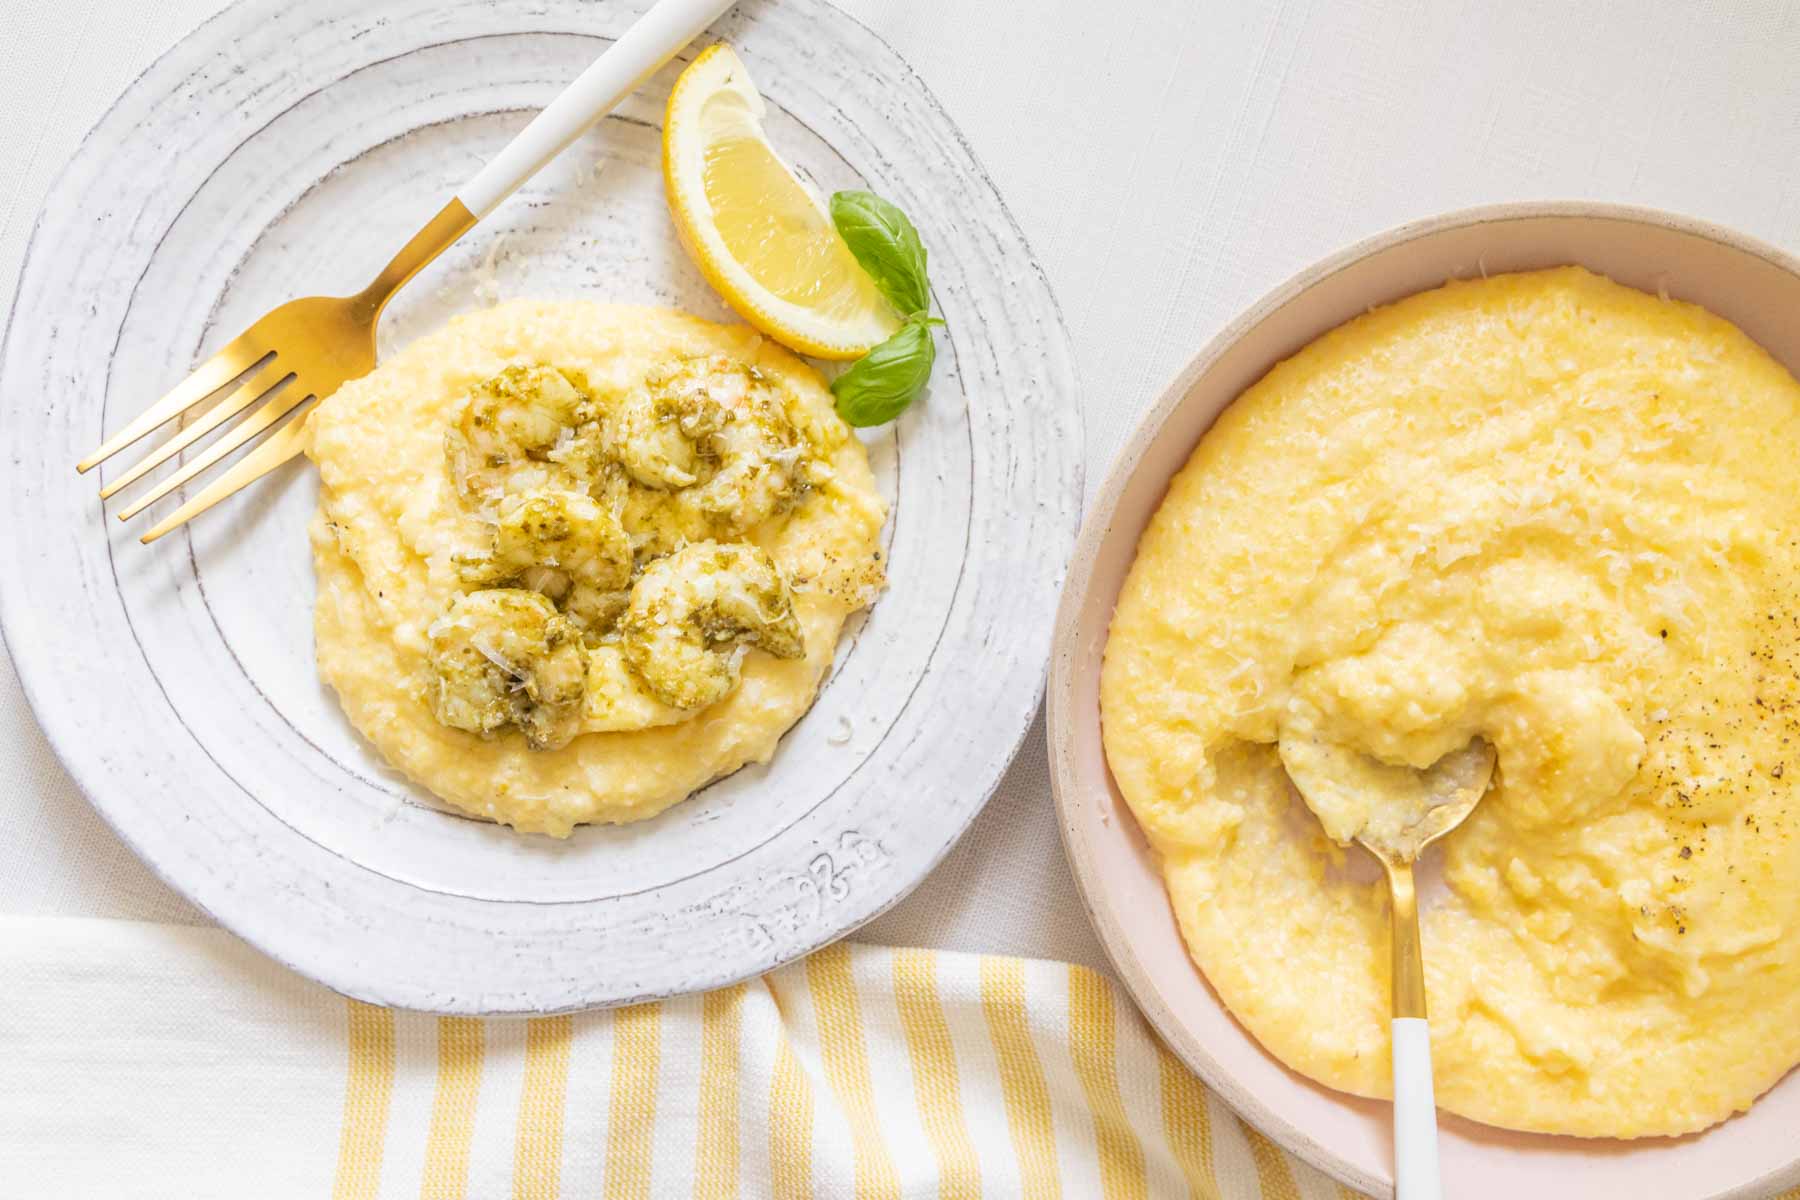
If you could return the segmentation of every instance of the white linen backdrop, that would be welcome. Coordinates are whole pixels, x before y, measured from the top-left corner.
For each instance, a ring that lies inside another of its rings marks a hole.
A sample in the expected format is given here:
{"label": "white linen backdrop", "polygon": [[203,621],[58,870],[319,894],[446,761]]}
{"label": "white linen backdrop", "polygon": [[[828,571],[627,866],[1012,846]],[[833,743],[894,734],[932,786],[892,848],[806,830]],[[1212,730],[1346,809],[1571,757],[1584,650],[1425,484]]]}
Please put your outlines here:
{"label": "white linen backdrop", "polygon": [[[1188,0],[837,0],[894,46],[922,75],[984,161],[1047,271],[1074,337],[1087,429],[1089,495],[1136,415],[1217,326],[1288,275],[1345,243],[1408,219],[1476,203],[1535,198],[1595,198],[1663,207],[1715,220],[1800,250],[1800,5],[1699,0],[1679,4],[1530,2],[1477,3],[1275,0],[1217,4]],[[221,6],[217,0],[0,0],[0,37],[10,64],[0,86],[0,283],[9,297],[41,195],[82,135],[122,88],[162,50]],[[951,857],[908,899],[859,933],[860,940],[1105,964],[1074,891],[1054,827],[1041,720],[987,811]],[[141,866],[86,805],[35,726],[8,660],[0,669],[0,914],[102,916],[196,923],[206,920]]]}

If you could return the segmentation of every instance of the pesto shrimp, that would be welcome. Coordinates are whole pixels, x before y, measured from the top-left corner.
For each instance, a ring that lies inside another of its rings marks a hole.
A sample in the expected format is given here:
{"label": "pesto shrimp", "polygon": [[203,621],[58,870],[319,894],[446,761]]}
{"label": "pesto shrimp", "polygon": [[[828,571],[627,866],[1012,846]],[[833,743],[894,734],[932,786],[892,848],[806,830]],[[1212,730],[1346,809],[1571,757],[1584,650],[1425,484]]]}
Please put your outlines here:
{"label": "pesto shrimp", "polygon": [[755,646],[778,658],[799,658],[805,648],[788,587],[768,553],[746,543],[694,543],[646,565],[632,591],[629,604],[619,623],[624,658],[660,703],[688,711],[715,703],[729,693],[738,681],[744,647]]}
{"label": "pesto shrimp", "polygon": [[701,388],[674,389],[649,380],[617,398],[603,427],[603,449],[620,464],[633,482],[656,491],[676,490],[693,486],[716,460],[711,441],[732,421],[735,414]]}
{"label": "pesto shrimp", "polygon": [[633,568],[632,542],[615,514],[583,492],[546,487],[503,497],[499,503],[490,554],[463,564],[463,582],[483,588],[507,583],[542,593],[594,632],[602,631],[622,611]]}
{"label": "pesto shrimp", "polygon": [[688,540],[739,537],[792,504],[808,488],[808,441],[794,425],[780,387],[752,365],[718,355],[680,360],[656,372],[613,404],[603,425],[607,450],[642,488],[631,488],[626,524],[643,532],[650,553],[664,552]]}
{"label": "pesto shrimp", "polygon": [[449,474],[465,504],[489,503],[505,493],[543,485],[555,479],[579,478],[580,470],[559,461],[575,443],[577,428],[593,420],[594,408],[581,381],[550,365],[513,365],[470,388],[457,423],[446,435],[445,450]]}
{"label": "pesto shrimp", "polygon": [[577,628],[538,591],[498,587],[460,595],[429,631],[430,698],[437,719],[445,725],[490,737],[510,726],[517,727],[533,749],[560,749],[580,731],[587,665]]}

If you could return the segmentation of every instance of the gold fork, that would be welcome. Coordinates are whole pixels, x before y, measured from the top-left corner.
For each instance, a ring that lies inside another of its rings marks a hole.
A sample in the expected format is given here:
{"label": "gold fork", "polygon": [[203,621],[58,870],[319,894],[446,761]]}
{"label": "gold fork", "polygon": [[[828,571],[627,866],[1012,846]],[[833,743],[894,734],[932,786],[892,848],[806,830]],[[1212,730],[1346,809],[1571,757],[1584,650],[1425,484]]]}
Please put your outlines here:
{"label": "gold fork", "polygon": [[190,410],[200,414],[101,490],[102,501],[143,478],[240,414],[249,413],[117,516],[125,521],[204,473],[259,436],[274,431],[218,477],[143,534],[141,541],[151,543],[304,450],[304,421],[316,405],[344,383],[369,372],[376,364],[376,327],[383,309],[400,287],[616,105],[732,5],[733,0],[660,0],[519,133],[401,249],[368,287],[350,297],[307,297],[276,307],[200,365],[177,386],[81,462],[75,468],[83,473]]}

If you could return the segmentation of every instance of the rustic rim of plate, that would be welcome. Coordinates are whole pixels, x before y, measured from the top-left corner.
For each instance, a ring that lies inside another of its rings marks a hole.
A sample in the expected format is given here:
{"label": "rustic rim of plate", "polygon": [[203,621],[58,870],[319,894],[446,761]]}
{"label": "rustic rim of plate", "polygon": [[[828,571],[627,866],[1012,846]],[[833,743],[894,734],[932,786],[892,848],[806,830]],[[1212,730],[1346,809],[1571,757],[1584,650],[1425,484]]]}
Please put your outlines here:
{"label": "rustic rim of plate", "polygon": [[[983,711],[989,728],[979,756],[992,767],[959,791],[962,798],[908,850],[908,860],[818,927],[756,955],[744,955],[695,984],[600,996],[592,986],[575,984],[547,1000],[497,1007],[418,987],[369,982],[351,963],[323,963],[309,944],[301,954],[274,934],[270,916],[206,902],[178,869],[146,848],[107,795],[117,782],[89,761],[88,750],[51,696],[48,667],[33,647],[32,610],[17,580],[0,585],[0,639],[12,653],[28,705],[76,783],[112,829],[158,877],[212,918],[275,960],[349,997],[423,1011],[490,1015],[547,1013],[638,1002],[727,984],[764,973],[841,938],[905,898],[943,860],[998,788],[1037,716],[1044,690],[1048,627],[1030,620],[1042,645],[1012,664],[1020,672],[1029,657],[1035,682],[1013,689],[1017,701]],[[779,5],[748,0],[714,24],[712,36],[746,36],[762,22],[841,21],[837,35],[885,58],[885,76],[904,85],[904,100],[929,132],[947,173],[960,171],[963,186],[981,195],[986,214],[969,235],[986,257],[972,273],[1004,263],[1007,277],[981,280],[979,288],[992,294],[969,300],[970,313],[1021,287],[1029,295],[1017,328],[976,354],[964,387],[989,382],[979,374],[987,359],[1029,341],[1037,352],[1035,403],[1054,397],[1041,427],[1060,444],[1042,460],[1040,480],[1055,474],[1038,513],[1029,514],[1030,541],[1057,548],[1043,603],[1058,589],[1082,505],[1084,433],[1073,352],[1059,305],[1016,220],[966,138],[912,67],[877,32],[823,0],[786,0]],[[205,39],[220,40],[266,7],[257,0],[236,0],[174,43],[133,79],[90,128],[48,189],[23,256],[1,351],[9,366],[18,341],[18,309],[46,255],[43,231],[60,195],[135,115],[126,106],[149,84],[171,91]],[[508,4],[539,23],[495,28],[498,35],[565,34],[610,39],[605,21],[574,30],[554,23],[567,5]],[[611,20],[643,10],[641,0],[598,15]],[[402,50],[401,55],[435,47],[423,41]],[[369,21],[385,21],[376,5]],[[13,390],[0,379],[0,397]]]}
{"label": "rustic rim of plate", "polygon": [[[1644,206],[1581,200],[1546,200],[1480,205],[1415,219],[1358,240],[1291,275],[1225,324],[1161,389],[1112,458],[1085,513],[1057,610],[1046,700],[1048,758],[1059,832],[1085,910],[1122,984],[1160,1037],[1237,1113],[1302,1160],[1344,1184],[1373,1195],[1392,1194],[1393,1179],[1373,1176],[1343,1159],[1240,1084],[1176,1014],[1151,977],[1128,926],[1104,899],[1106,888],[1079,809],[1084,789],[1100,786],[1116,797],[1116,786],[1101,754],[1102,781],[1087,777],[1076,767],[1074,747],[1078,729],[1098,729],[1099,711],[1088,712],[1076,701],[1079,682],[1097,672],[1105,635],[1088,645],[1080,636],[1078,625],[1095,601],[1095,565],[1100,548],[1122,534],[1113,526],[1118,507],[1146,456],[1198,382],[1239,342],[1287,305],[1333,277],[1375,255],[1435,235],[1492,224],[1544,218],[1598,219],[1648,226],[1699,238],[1757,258],[1800,281],[1800,259],[1767,242],[1711,221]],[[1800,1183],[1800,1155],[1758,1178],[1692,1200],[1759,1200]],[[1232,1017],[1197,967],[1188,959],[1202,985],[1241,1036],[1260,1050],[1260,1043]],[[1283,1065],[1282,1070],[1347,1105],[1362,1100],[1304,1079]],[[1231,402],[1227,400],[1199,431],[1201,437]],[[1548,1141],[1581,1141],[1552,1135],[1518,1135]],[[1142,531],[1141,526],[1128,531],[1133,547]],[[1105,598],[1108,613],[1117,597],[1115,590]],[[1193,452],[1191,442],[1175,469]]]}

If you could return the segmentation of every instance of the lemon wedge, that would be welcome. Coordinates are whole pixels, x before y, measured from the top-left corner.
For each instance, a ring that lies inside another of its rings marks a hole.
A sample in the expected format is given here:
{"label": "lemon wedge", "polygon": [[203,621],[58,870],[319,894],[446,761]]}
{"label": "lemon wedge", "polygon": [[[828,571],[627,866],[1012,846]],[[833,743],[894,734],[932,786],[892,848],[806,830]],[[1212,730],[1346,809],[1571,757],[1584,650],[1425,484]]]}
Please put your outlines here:
{"label": "lemon wedge", "polygon": [[728,45],[719,42],[702,53],[682,72],[670,96],[664,122],[662,152],[667,199],[679,237],[707,280],[748,323],[791,348],[823,359],[856,359],[897,331],[902,320],[857,261],[833,225],[824,203],[772,149],[761,126],[766,106],[740,59]]}

